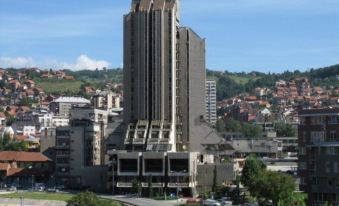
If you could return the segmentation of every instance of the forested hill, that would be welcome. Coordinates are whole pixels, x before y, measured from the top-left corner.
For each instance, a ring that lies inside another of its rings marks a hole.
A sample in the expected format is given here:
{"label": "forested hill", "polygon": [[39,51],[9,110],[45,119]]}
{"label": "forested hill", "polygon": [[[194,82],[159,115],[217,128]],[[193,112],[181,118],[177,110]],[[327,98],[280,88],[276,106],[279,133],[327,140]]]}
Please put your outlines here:
{"label": "forested hill", "polygon": [[296,69],[294,72],[286,71],[282,73],[269,73],[253,72],[247,73],[243,72],[239,73],[234,73],[226,71],[222,72],[209,70],[207,72],[207,78],[215,79],[217,82],[217,99],[220,100],[232,97],[245,92],[248,93],[254,93],[254,89],[257,87],[267,87],[271,88],[274,87],[276,81],[281,80],[289,81],[297,77],[308,77],[310,80],[313,86],[324,86],[328,88],[333,86],[334,87],[339,86],[339,65],[335,65],[333,66],[316,69],[311,69],[305,72],[302,72]]}
{"label": "forested hill", "polygon": [[[312,86],[336,87],[339,86],[339,65],[316,69],[311,69],[305,72],[302,72],[297,70],[293,72],[287,71],[280,73],[269,73],[253,72],[247,73],[243,72],[239,73],[224,71],[219,71],[207,70],[207,78],[217,80],[217,99],[220,100],[227,98],[233,97],[245,92],[248,93],[253,94],[256,87],[264,87],[273,88],[275,85],[275,81],[282,80],[288,81],[294,78],[301,77],[307,77],[311,80]],[[72,94],[77,94],[83,86],[91,86],[96,89],[104,89],[107,83],[122,83],[123,73],[121,68],[116,69],[110,69],[96,70],[92,71],[88,70],[77,71],[65,70],[65,73],[74,77],[74,81],[57,80],[45,79],[41,78],[41,74],[36,72],[31,72],[30,70],[26,70],[27,77],[34,80],[39,85],[46,89],[47,92],[56,93],[61,91],[54,91],[57,90],[70,90]],[[15,76],[16,73],[25,71],[25,69],[17,69],[9,68],[5,71],[10,75]],[[67,88],[59,88],[55,87],[55,82]],[[6,83],[0,81],[0,86]]]}

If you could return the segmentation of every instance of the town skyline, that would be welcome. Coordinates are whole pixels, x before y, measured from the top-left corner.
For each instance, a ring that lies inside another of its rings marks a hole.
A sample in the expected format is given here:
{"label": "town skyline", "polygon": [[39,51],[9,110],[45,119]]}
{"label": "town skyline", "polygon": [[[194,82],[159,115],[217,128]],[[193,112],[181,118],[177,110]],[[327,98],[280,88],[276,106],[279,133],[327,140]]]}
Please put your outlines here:
{"label": "town skyline", "polygon": [[[207,54],[207,68],[214,70],[247,71],[257,70],[267,72],[280,72],[297,69],[304,70],[332,65],[339,62],[339,49],[335,46],[339,43],[335,36],[335,31],[339,30],[336,20],[338,16],[338,2],[328,0],[320,2],[315,0],[309,1],[292,1],[288,2],[268,0],[262,0],[255,3],[242,1],[232,2],[217,0],[212,4],[205,4],[201,1],[181,0],[182,13],[182,25],[189,25],[206,40]],[[63,68],[77,70],[107,67],[112,68],[122,67],[122,15],[129,11],[130,1],[101,1],[97,3],[85,1],[80,5],[76,3],[62,2],[55,3],[39,1],[27,1],[23,2],[0,0],[0,9],[0,67],[26,67],[35,66],[45,68]]]}

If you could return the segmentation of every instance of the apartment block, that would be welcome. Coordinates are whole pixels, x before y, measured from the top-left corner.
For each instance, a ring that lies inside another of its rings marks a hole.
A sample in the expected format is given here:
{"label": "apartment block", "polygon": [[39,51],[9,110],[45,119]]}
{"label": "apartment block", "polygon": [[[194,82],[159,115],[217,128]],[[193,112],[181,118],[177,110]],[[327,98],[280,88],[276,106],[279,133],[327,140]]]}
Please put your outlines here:
{"label": "apartment block", "polygon": [[[105,147],[105,142],[109,134],[108,123],[109,115],[108,111],[95,109],[91,107],[74,107],[70,112],[70,125],[65,127],[58,127],[56,130],[56,174],[60,182],[70,187],[78,188],[89,187],[95,190],[99,190],[105,188],[104,183],[100,184],[106,177],[105,156],[106,152]],[[89,175],[89,171],[96,171],[99,173],[95,177]]]}
{"label": "apartment block", "polygon": [[49,108],[52,112],[56,115],[67,117],[68,117],[73,106],[83,106],[90,105],[91,102],[88,100],[84,98],[80,97],[59,97],[50,103]]}
{"label": "apartment block", "polygon": [[301,179],[300,185],[300,189],[308,193],[308,206],[322,206],[328,204],[335,206],[339,205],[339,124],[339,108],[334,108],[332,109],[318,109],[304,110],[299,112],[300,124],[298,133],[299,153],[299,167],[298,172]]}
{"label": "apartment block", "polygon": [[206,80],[206,121],[214,125],[216,123],[217,119],[217,110],[216,105],[217,101],[216,96],[216,81],[214,80]]}

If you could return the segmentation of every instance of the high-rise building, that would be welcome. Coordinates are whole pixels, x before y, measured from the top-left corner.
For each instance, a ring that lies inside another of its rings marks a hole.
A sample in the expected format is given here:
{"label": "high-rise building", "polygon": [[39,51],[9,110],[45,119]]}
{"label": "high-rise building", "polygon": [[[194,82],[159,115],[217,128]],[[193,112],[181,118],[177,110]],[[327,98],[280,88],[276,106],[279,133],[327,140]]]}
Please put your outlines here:
{"label": "high-rise building", "polygon": [[206,80],[206,118],[205,116],[206,120],[207,121],[212,124],[215,124],[217,120],[216,107],[216,81],[214,80]]}
{"label": "high-rise building", "polygon": [[109,189],[123,193],[130,191],[134,180],[140,182],[144,195],[149,190],[149,182],[152,182],[152,187],[159,192],[174,193],[179,187],[183,194],[189,196],[196,193],[197,178],[197,166],[202,159],[199,153],[211,140],[215,144],[221,141],[205,121],[205,80],[206,76],[205,69],[205,40],[198,36],[192,29],[179,26],[179,0],[133,0],[131,10],[124,18],[124,122],[126,126],[124,138],[125,151],[112,150],[108,152],[111,161]]}
{"label": "high-rise building", "polygon": [[205,42],[195,33],[190,28],[179,28],[179,0],[133,0],[131,11],[124,18],[124,121],[128,126],[125,138],[126,149],[136,151],[178,151],[186,148],[190,137],[189,131],[193,126],[193,122],[204,116],[204,109],[205,51]]}
{"label": "high-rise building", "polygon": [[339,108],[333,109],[320,109],[304,110],[299,112],[300,122],[298,134],[299,148],[299,163],[300,189],[308,194],[308,206],[322,206],[328,203],[331,205],[339,205],[339,121]]}
{"label": "high-rise building", "polygon": [[206,78],[205,65],[205,40],[199,37],[192,29],[185,27],[180,27],[178,34],[178,58],[176,75],[177,73],[177,105],[176,110],[177,138],[177,151],[196,151],[190,142],[197,141],[197,134],[194,133],[200,125],[199,123],[204,120],[205,110],[205,99],[204,95],[205,87],[204,83]]}
{"label": "high-rise building", "polygon": [[[124,18],[124,122],[129,125],[126,134],[126,140],[127,148],[132,150],[169,151],[175,151],[176,136],[176,101],[177,77],[176,73],[177,57],[177,33],[179,24],[178,5],[176,0],[133,0],[131,11]],[[150,143],[148,139],[154,139],[161,140],[161,144],[155,143]]]}

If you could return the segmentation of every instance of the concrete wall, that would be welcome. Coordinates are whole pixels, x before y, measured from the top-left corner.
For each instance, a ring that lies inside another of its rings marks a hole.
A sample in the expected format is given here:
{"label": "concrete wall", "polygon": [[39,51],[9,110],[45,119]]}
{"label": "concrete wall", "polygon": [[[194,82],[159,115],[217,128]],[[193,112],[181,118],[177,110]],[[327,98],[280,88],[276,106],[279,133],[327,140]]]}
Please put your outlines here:
{"label": "concrete wall", "polygon": [[216,185],[218,186],[222,186],[222,184],[226,181],[231,181],[235,180],[235,173],[233,164],[208,164],[206,165],[198,165],[197,168],[197,192],[199,193],[208,192],[212,190],[213,184],[214,176],[216,173]]}

